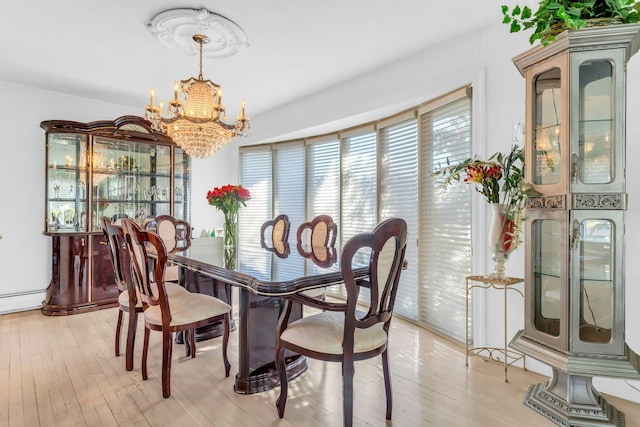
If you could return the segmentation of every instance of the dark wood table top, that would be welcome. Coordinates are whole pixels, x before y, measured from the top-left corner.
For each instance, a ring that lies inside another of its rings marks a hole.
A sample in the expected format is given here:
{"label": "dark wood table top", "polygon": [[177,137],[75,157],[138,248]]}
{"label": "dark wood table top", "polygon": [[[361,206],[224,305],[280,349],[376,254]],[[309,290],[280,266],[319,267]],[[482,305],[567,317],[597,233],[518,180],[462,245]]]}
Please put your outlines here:
{"label": "dark wood table top", "polygon": [[[342,283],[342,277],[338,263],[339,257],[334,248],[319,247],[315,248],[282,247],[270,248],[255,248],[245,249],[241,246],[237,247],[238,259],[234,269],[225,268],[224,251],[221,238],[193,238],[190,248],[184,251],[169,254],[168,258],[172,262],[203,275],[237,286],[247,289],[258,295],[271,296],[284,296],[304,291]],[[368,268],[364,267],[356,273],[364,280],[368,275]]]}

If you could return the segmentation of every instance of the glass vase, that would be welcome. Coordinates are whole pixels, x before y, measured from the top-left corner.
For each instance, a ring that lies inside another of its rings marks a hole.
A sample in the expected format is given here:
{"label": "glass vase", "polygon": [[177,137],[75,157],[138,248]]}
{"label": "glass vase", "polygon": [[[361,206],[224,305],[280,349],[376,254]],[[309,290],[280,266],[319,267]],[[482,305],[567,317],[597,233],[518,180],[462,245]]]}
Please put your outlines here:
{"label": "glass vase", "polygon": [[224,254],[224,267],[230,269],[235,269],[236,261],[237,233],[237,213],[225,213],[223,244]]}
{"label": "glass vase", "polygon": [[237,214],[233,213],[225,213],[224,228],[224,249],[228,249],[235,248],[237,243]]}
{"label": "glass vase", "polygon": [[488,246],[493,256],[492,258],[495,263],[494,272],[487,276],[494,279],[503,279],[506,277],[505,272],[505,264],[508,259],[511,252],[515,249],[514,238],[515,225],[512,219],[511,219],[504,213],[508,211],[506,205],[495,203],[490,204],[491,214],[491,219],[488,237]]}

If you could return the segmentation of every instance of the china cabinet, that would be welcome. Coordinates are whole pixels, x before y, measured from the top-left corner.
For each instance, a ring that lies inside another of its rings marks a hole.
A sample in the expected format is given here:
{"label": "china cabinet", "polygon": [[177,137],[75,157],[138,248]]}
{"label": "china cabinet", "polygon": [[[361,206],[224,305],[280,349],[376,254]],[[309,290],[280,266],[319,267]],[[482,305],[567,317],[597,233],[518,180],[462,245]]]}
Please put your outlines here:
{"label": "china cabinet", "polygon": [[137,116],[125,116],[112,121],[99,121],[88,123],[55,120],[42,122],[41,126],[46,132],[46,166],[44,234],[52,238],[52,276],[41,311],[49,315],[71,314],[116,305],[118,292],[114,284],[112,270],[99,219],[105,215],[113,221],[123,218],[133,218],[141,224],[157,215],[168,214],[189,221],[190,158],[167,135],[152,130],[149,122]]}
{"label": "china cabinet", "polygon": [[548,382],[531,386],[523,402],[556,424],[566,426],[625,425],[624,415],[608,403],[593,387],[591,379],[595,376],[639,379],[640,359],[625,343],[625,274],[624,267],[625,213],[627,206],[625,183],[625,124],[626,68],[629,58],[638,50],[640,43],[640,24],[629,24],[564,32],[550,45],[532,49],[515,58],[514,62],[526,80],[526,179],[540,195],[528,199],[526,236],[525,315],[524,329],[511,342],[511,347],[550,366],[554,375]]}

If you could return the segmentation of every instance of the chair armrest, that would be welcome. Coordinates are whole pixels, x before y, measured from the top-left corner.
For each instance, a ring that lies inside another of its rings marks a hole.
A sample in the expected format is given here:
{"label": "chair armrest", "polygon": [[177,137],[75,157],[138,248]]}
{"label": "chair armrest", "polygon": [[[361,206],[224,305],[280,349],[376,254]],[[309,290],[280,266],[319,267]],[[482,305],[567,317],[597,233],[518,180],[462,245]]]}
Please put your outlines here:
{"label": "chair armrest", "polygon": [[347,304],[338,302],[329,302],[317,299],[306,295],[301,293],[298,293],[287,296],[286,298],[292,301],[311,307],[328,311],[340,311],[345,312],[347,308]]}

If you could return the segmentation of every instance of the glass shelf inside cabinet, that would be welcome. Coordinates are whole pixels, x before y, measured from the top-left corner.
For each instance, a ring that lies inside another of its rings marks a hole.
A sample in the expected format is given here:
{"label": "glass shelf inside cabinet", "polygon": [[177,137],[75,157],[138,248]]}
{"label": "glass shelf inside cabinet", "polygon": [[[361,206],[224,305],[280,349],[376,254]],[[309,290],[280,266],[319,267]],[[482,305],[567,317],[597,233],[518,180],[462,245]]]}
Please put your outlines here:
{"label": "glass shelf inside cabinet", "polygon": [[602,343],[607,342],[611,339],[613,291],[613,283],[614,253],[612,245],[614,238],[615,223],[606,219],[586,219],[580,222],[580,242],[579,247],[580,273],[580,291],[582,295],[580,303],[580,332],[579,336],[582,341]]}
{"label": "glass shelf inside cabinet", "polygon": [[579,134],[580,158],[579,177],[581,182],[587,184],[603,184],[610,183],[613,179],[614,166],[613,161],[613,114],[614,108],[613,104],[614,96],[613,65],[607,60],[598,60],[583,62],[579,68],[579,95],[580,103]]}
{"label": "glass shelf inside cabinet", "polygon": [[532,233],[534,237],[534,259],[532,264],[533,270],[533,291],[535,295],[534,325],[540,331],[556,337],[560,334],[559,324],[563,302],[561,292],[562,283],[561,276],[561,268],[562,256],[560,252],[562,247],[561,242],[561,225],[559,221],[548,219],[532,221]]}
{"label": "glass shelf inside cabinet", "polygon": [[47,167],[47,207],[46,228],[48,232],[69,232],[86,231],[87,169],[87,140],[85,136],[74,134],[59,134],[51,133],[48,138]]}
{"label": "glass shelf inside cabinet", "polygon": [[94,142],[93,181],[93,202],[94,208],[93,229],[97,231],[100,227],[100,216],[106,216],[113,221],[123,218],[133,218],[142,225],[150,218],[170,213],[171,189],[171,147],[107,138],[96,138]]}
{"label": "glass shelf inside cabinet", "polygon": [[188,204],[189,190],[190,160],[187,154],[180,148],[175,148],[174,153],[174,197],[173,202],[174,216],[178,218],[188,218]]}
{"label": "glass shelf inside cabinet", "polygon": [[560,154],[562,137],[561,130],[562,106],[560,68],[554,68],[538,75],[535,80],[535,98],[534,159],[535,157],[533,178],[535,184],[554,184],[560,181],[562,170]]}

